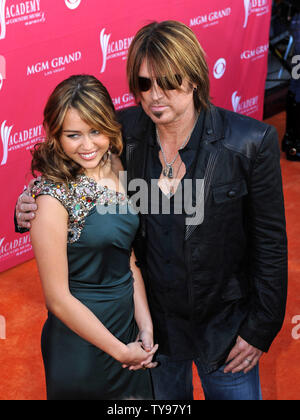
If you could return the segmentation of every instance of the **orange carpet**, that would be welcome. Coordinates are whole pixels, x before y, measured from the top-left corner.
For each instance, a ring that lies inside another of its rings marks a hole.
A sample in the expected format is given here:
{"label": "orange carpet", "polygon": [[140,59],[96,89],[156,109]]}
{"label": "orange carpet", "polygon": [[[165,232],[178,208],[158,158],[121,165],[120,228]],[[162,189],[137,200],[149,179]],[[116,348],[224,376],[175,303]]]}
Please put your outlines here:
{"label": "orange carpet", "polygon": [[[41,287],[35,262],[33,260],[0,274],[0,400],[45,400],[45,388],[43,366],[40,351],[40,334],[46,316]],[[282,154],[282,168],[286,206],[287,225],[289,242],[289,287],[287,311],[285,322],[282,330],[276,339],[268,354],[263,356],[261,363],[261,376],[263,396],[264,400],[295,400],[300,399],[300,264],[299,260],[300,248],[300,188],[300,162],[288,162]],[[282,139],[285,125],[285,112],[267,121],[277,127],[279,135]],[[195,399],[203,399],[203,394],[198,377],[194,376]],[[6,322],[5,340],[3,325],[4,317]],[[298,327],[293,322],[298,314]]]}

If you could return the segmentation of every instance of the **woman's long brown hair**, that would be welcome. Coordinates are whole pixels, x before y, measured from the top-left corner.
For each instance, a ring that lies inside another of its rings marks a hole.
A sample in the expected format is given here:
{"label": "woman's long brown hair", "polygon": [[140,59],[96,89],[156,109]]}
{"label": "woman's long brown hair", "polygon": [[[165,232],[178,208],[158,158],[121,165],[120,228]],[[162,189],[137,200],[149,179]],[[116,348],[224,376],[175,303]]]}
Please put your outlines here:
{"label": "woman's long brown hair", "polygon": [[93,76],[87,75],[75,75],[65,80],[58,85],[50,96],[44,110],[44,120],[43,124],[46,134],[45,142],[36,144],[32,153],[31,173],[35,176],[37,171],[50,181],[67,183],[75,179],[78,174],[82,173],[82,167],[72,160],[64,153],[60,140],[62,133],[63,124],[67,111],[71,108],[76,109],[83,121],[95,129],[108,136],[110,140],[110,150],[117,155],[121,154],[123,146],[121,134],[121,127],[116,119],[114,106],[107,90],[100,81]]}

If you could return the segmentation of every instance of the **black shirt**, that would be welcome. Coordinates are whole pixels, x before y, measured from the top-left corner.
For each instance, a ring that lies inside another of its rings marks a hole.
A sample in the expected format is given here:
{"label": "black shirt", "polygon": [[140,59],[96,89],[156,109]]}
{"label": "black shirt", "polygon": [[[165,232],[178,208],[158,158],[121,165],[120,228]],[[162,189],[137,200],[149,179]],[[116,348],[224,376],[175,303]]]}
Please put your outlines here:
{"label": "black shirt", "polygon": [[[190,314],[186,264],[184,256],[185,213],[175,214],[174,210],[175,200],[179,190],[171,199],[167,198],[157,186],[159,213],[151,214],[150,208],[146,217],[147,245],[147,265],[149,289],[149,301],[154,325],[155,343],[159,344],[159,352],[170,356],[175,360],[196,358],[193,336],[194,332]],[[204,112],[201,112],[191,137],[186,146],[178,152],[186,167],[186,173],[181,182],[182,190],[182,197],[184,197],[184,180],[192,178],[195,160],[198,152],[203,130],[204,118]],[[149,183],[160,178],[162,167],[159,157],[160,148],[156,140],[155,129],[148,143],[147,179]],[[170,214],[163,214],[162,209],[166,209],[169,201],[170,209]],[[153,205],[153,194],[151,198]]]}

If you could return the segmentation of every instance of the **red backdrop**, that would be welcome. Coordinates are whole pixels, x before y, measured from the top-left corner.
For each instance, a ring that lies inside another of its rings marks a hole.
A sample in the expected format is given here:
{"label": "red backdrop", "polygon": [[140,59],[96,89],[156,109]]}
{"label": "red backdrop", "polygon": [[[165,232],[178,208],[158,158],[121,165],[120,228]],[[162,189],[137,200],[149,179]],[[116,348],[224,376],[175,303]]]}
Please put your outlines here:
{"label": "red backdrop", "polygon": [[192,28],[206,52],[210,68],[212,101],[217,105],[261,120],[263,113],[264,87],[266,75],[271,7],[271,0],[169,0],[148,0],[141,2],[137,0],[113,0],[109,2],[99,0],[0,0],[0,188],[1,193],[0,216],[0,272],[33,257],[29,235],[19,235],[14,232],[13,215],[16,199],[30,178],[30,149],[43,138],[42,125],[42,111],[49,94],[58,83],[72,74],[89,73],[99,78],[107,86],[117,109],[133,105],[134,101],[128,90],[125,73],[127,50],[137,30],[142,26],[154,20],[176,19],[183,22]]}

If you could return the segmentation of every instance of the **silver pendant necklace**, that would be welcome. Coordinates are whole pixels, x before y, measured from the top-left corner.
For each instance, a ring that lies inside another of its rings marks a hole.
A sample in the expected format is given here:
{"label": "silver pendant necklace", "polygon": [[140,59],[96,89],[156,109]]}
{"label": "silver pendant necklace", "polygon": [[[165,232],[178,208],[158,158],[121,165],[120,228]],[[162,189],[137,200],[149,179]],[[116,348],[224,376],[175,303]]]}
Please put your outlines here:
{"label": "silver pendant necklace", "polygon": [[162,152],[163,159],[165,164],[165,166],[163,169],[163,175],[168,178],[171,179],[174,177],[174,173],[173,166],[179,155],[179,151],[183,149],[186,145],[190,138],[193,132],[197,122],[198,118],[197,117],[193,127],[191,131],[179,149],[178,149],[177,153],[171,162],[168,163],[162,146],[161,143],[157,127],[156,126],[156,131],[157,141]]}
{"label": "silver pendant necklace", "polygon": [[174,195],[175,195],[175,186],[180,169],[183,163],[182,159],[181,162],[179,166],[175,177],[173,181],[172,179],[172,184],[170,185],[168,185],[166,180],[164,179],[163,178],[164,184],[169,192],[168,191],[167,197],[170,198]]}

